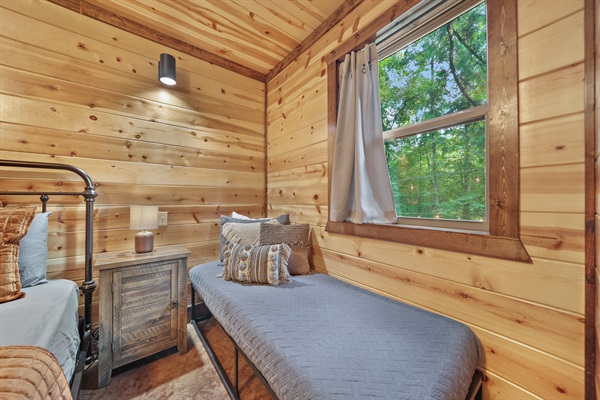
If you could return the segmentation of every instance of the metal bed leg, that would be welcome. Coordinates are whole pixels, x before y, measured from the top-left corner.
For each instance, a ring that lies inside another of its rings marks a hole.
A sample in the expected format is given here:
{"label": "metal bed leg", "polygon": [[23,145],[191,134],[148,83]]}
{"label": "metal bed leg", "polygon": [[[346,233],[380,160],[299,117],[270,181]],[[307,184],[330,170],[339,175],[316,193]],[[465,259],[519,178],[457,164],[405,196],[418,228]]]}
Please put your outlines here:
{"label": "metal bed leg", "polygon": [[196,320],[196,316],[195,301],[195,291],[192,286],[191,293],[191,309],[192,307],[191,313],[191,317],[192,321]]}
{"label": "metal bed leg", "polygon": [[476,370],[472,379],[472,381],[467,394],[466,400],[482,400],[482,383],[485,381],[485,377],[481,371]]}
{"label": "metal bed leg", "polygon": [[235,390],[238,395],[239,395],[238,373],[238,351],[237,346],[234,351],[234,380]]}
{"label": "metal bed leg", "polygon": [[83,336],[82,340],[82,344],[80,350],[77,355],[75,369],[74,373],[71,379],[70,385],[71,389],[71,393],[73,400],[77,400],[79,393],[82,380],[83,374],[85,370],[85,365],[88,352],[91,352],[91,344],[92,338],[91,331],[86,331]]}
{"label": "metal bed leg", "polygon": [[236,365],[234,369],[236,383],[235,388],[231,383],[217,357],[204,334],[198,325],[198,321],[204,321],[200,318],[196,320],[192,320],[192,324],[206,351],[225,387],[225,388],[231,400],[239,400],[237,378],[238,367],[237,369],[238,355],[240,354],[244,357],[247,363],[252,369],[257,377],[258,377],[270,394],[272,399],[277,400],[279,399],[264,377],[260,372],[237,345],[233,339],[225,332],[234,346],[236,351],[234,361]]}
{"label": "metal bed leg", "polygon": [[[223,384],[231,400],[240,400],[236,389],[234,389],[221,364],[209,343],[206,337],[198,325],[198,322],[206,320],[210,318],[210,313],[208,317],[204,317],[192,318],[191,322],[209,358],[213,364],[217,373]],[[195,315],[195,290],[192,285],[192,315]],[[237,380],[237,367],[236,369],[236,382]]]}
{"label": "metal bed leg", "polygon": [[225,373],[223,368],[211,347],[206,338],[197,324],[195,320],[192,323],[204,347],[209,358],[213,364],[230,398],[234,400],[239,400],[239,397],[236,392],[233,388],[228,378]]}

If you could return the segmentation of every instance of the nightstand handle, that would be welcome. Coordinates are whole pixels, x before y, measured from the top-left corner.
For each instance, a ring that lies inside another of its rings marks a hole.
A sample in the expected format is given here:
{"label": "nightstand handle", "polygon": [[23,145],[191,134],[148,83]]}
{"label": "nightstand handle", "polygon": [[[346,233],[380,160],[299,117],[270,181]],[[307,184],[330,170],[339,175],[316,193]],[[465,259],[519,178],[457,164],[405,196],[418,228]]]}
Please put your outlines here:
{"label": "nightstand handle", "polygon": [[178,304],[178,301],[172,301],[170,304],[170,308],[173,309],[177,308]]}

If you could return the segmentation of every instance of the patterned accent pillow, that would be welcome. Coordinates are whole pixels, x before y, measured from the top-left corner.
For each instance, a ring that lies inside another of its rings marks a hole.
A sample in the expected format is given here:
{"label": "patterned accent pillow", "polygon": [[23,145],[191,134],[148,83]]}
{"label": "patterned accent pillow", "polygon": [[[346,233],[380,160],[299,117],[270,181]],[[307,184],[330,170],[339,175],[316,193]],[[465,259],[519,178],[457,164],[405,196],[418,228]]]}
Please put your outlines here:
{"label": "patterned accent pillow", "polygon": [[266,222],[270,221],[274,219],[278,221],[281,225],[290,225],[289,214],[284,214],[274,218],[250,219],[238,219],[230,217],[225,215],[221,215],[220,220],[220,250],[220,261],[224,261],[224,249],[228,240],[223,234],[223,225],[227,223],[235,222],[236,223],[255,224],[259,224],[262,222]]}
{"label": "patterned accent pillow", "polygon": [[274,286],[291,282],[291,278],[287,268],[288,261],[291,251],[290,247],[286,243],[263,246],[254,246],[247,244],[241,244],[228,241],[224,254],[224,271],[223,276],[225,280],[234,280],[239,282],[269,284]]}
{"label": "patterned accent pillow", "polygon": [[15,208],[6,208],[0,209],[0,232],[1,236],[0,245],[0,303],[14,300],[25,296],[25,292],[21,292],[21,287],[18,264],[19,246],[19,242],[25,235],[35,215],[35,207],[19,207]]}
{"label": "patterned accent pillow", "polygon": [[309,258],[310,244],[309,240],[310,228],[309,224],[279,225],[261,223],[260,230],[260,245],[267,245],[285,242],[291,247],[292,251],[288,264],[288,269],[291,275],[297,275],[309,273],[310,268]]}
{"label": "patterned accent pillow", "polygon": [[[229,241],[244,244],[257,245],[259,244],[260,228],[262,224],[254,223],[253,224],[247,223],[228,222],[223,225],[222,230],[222,235]],[[273,224],[271,223],[279,224],[278,220],[272,219],[274,220],[269,220],[264,224]]]}

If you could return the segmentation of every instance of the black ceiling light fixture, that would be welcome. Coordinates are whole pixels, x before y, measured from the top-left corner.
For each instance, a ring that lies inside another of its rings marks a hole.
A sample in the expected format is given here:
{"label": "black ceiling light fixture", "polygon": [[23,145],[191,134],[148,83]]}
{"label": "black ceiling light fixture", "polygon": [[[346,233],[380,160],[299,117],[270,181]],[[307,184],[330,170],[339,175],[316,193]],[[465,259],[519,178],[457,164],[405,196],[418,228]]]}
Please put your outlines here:
{"label": "black ceiling light fixture", "polygon": [[159,80],[163,83],[167,85],[171,86],[176,84],[176,62],[175,58],[171,55],[166,53],[161,53],[158,65],[158,70]]}

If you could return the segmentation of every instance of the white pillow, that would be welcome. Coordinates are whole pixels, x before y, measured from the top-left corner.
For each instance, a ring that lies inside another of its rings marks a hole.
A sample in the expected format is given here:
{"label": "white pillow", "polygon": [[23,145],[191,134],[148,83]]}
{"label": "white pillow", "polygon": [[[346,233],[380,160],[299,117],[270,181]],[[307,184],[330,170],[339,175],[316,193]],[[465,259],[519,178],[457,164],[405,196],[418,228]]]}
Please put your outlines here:
{"label": "white pillow", "polygon": [[248,220],[252,218],[250,218],[241,214],[239,214],[234,211],[233,213],[232,211],[232,218],[241,219],[243,219]]}

